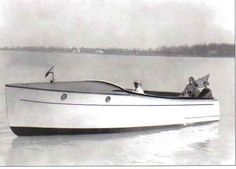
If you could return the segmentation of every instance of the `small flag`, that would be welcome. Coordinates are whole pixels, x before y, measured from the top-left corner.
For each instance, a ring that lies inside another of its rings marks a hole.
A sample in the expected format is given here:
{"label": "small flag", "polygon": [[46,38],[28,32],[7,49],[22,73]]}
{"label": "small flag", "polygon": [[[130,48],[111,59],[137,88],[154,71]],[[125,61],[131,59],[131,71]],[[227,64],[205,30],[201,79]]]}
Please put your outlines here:
{"label": "small flag", "polygon": [[54,66],[52,66],[47,72],[45,75],[45,79],[51,72],[52,74],[53,70]]}
{"label": "small flag", "polygon": [[198,88],[204,87],[204,82],[207,82],[208,84],[208,81],[210,74],[207,74],[207,75],[200,78],[194,81],[198,84]]}

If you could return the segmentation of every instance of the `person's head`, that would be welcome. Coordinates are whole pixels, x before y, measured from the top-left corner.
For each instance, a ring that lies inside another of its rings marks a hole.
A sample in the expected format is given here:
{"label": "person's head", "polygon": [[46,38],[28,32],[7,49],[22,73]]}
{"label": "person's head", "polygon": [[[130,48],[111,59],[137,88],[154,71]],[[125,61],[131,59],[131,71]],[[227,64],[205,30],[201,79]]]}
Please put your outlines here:
{"label": "person's head", "polygon": [[193,77],[189,77],[188,81],[189,79],[189,84],[192,84],[196,87],[198,87],[198,85],[195,81]]}
{"label": "person's head", "polygon": [[206,89],[209,84],[209,82],[205,81],[203,84]]}
{"label": "person's head", "polygon": [[136,81],[138,80],[134,81],[134,84],[135,88],[141,87],[141,81]]}
{"label": "person's head", "polygon": [[194,78],[193,77],[189,77],[188,82],[189,80],[189,84],[195,83],[194,82]]}

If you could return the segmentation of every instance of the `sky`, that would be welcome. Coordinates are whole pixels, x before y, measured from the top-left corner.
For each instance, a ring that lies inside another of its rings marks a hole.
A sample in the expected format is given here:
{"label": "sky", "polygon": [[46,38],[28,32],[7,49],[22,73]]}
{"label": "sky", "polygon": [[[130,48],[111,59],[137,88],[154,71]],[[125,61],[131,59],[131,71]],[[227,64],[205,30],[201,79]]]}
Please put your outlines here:
{"label": "sky", "polygon": [[234,0],[0,0],[0,46],[37,46],[88,47],[96,47],[105,48],[109,47],[126,48],[154,48],[162,46],[185,45],[191,45],[201,43],[234,43]]}

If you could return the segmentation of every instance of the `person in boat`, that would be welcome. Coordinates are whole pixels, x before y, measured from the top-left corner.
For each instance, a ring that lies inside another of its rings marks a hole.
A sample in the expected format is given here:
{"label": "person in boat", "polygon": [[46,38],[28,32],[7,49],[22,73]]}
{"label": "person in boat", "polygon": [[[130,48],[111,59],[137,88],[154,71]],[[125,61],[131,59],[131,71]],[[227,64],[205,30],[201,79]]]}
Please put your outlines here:
{"label": "person in boat", "polygon": [[184,90],[181,94],[181,96],[188,97],[198,97],[198,96],[200,93],[199,89],[198,88],[197,89],[198,85],[195,81],[193,77],[189,77],[189,84],[187,84]]}
{"label": "person in boat", "polygon": [[141,82],[139,81],[135,81],[134,84],[135,87],[134,92],[143,94],[144,92],[144,91],[141,86]]}
{"label": "person in boat", "polygon": [[204,88],[198,96],[198,97],[205,98],[213,98],[212,92],[211,89],[210,90],[207,86],[209,85],[209,81],[208,83],[207,81],[203,83],[204,87]]}

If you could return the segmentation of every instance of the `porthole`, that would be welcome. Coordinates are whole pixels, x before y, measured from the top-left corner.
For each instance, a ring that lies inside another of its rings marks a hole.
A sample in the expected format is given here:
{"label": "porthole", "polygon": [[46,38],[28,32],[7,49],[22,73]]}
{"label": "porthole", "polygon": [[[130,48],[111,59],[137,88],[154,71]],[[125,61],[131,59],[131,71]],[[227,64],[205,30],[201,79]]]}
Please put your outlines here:
{"label": "porthole", "polygon": [[107,96],[105,100],[107,104],[109,101],[110,103],[111,97],[110,96]]}
{"label": "porthole", "polygon": [[61,95],[61,100],[65,100],[67,97],[67,93],[66,95],[65,93]]}

